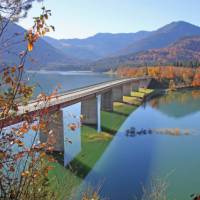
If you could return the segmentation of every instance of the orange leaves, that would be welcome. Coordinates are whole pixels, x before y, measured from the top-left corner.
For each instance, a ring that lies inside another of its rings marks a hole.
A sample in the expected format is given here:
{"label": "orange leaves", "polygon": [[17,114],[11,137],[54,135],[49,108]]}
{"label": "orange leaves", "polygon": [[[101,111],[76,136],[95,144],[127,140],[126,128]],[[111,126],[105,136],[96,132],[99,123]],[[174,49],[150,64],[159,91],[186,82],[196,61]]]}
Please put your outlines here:
{"label": "orange leaves", "polygon": [[33,43],[29,41],[28,42],[28,47],[27,45],[28,51],[32,51],[33,49]]}
{"label": "orange leaves", "polygon": [[186,67],[165,66],[150,66],[148,67],[122,67],[117,69],[117,71],[118,75],[128,77],[139,77],[144,76],[146,75],[151,76],[160,81],[163,81],[164,79],[169,82],[170,80],[174,80],[174,82],[177,86],[175,87],[194,86],[200,86],[200,68],[197,68],[195,71],[194,68]]}
{"label": "orange leaves", "polygon": [[69,124],[68,123],[68,127],[71,131],[75,131],[78,127],[77,124],[73,123]]}
{"label": "orange leaves", "polygon": [[48,20],[48,18],[51,14],[51,11],[44,8],[42,8],[43,12],[39,17],[35,17],[34,25],[31,30],[28,31],[26,35],[26,38],[28,42],[27,47],[28,51],[32,51],[34,46],[34,43],[38,40],[40,36],[44,36],[48,31],[49,33],[51,29],[52,30],[54,31],[54,27],[53,26],[49,26],[46,24],[46,20]]}
{"label": "orange leaves", "polygon": [[39,124],[39,129],[41,130],[45,130],[46,126],[46,122],[44,121],[40,121]]}
{"label": "orange leaves", "polygon": [[26,122],[25,121],[19,129],[19,132],[25,134],[23,133],[27,133],[29,130],[29,124]]}
{"label": "orange leaves", "polygon": [[37,127],[39,126],[35,124],[33,125],[32,125],[31,129],[36,132],[37,132],[39,127]]}
{"label": "orange leaves", "polygon": [[39,33],[37,32],[34,33],[33,30],[29,30],[26,36],[28,43],[28,47],[27,45],[28,51],[32,51],[34,46],[34,44],[39,38]]}
{"label": "orange leaves", "polygon": [[200,86],[200,67],[195,70],[195,74],[192,82],[192,86],[197,87],[195,86]]}
{"label": "orange leaves", "polygon": [[22,133],[27,133],[29,129],[24,127],[20,127],[22,128],[19,128],[19,131]]}
{"label": "orange leaves", "polygon": [[13,142],[16,144],[20,147],[23,147],[24,145],[24,144],[21,140],[17,139]]}
{"label": "orange leaves", "polygon": [[23,177],[28,177],[29,175],[29,171],[24,171],[26,172],[22,172],[21,175]]}
{"label": "orange leaves", "polygon": [[43,151],[40,155],[41,158],[44,158],[46,155],[45,151],[44,153]]}
{"label": "orange leaves", "polygon": [[47,160],[49,161],[47,162],[56,162],[56,160],[51,156],[49,156]]}
{"label": "orange leaves", "polygon": [[[28,194],[27,193],[29,187],[34,188],[36,184],[38,184],[41,189],[44,184],[38,183],[40,181],[44,178],[44,175],[48,175],[49,170],[54,168],[51,166],[45,166],[50,162],[54,162],[54,158],[48,158],[47,152],[53,152],[53,147],[47,143],[37,143],[37,133],[33,133],[33,131],[37,132],[46,129],[48,133],[47,121],[43,120],[48,112],[48,110],[42,111],[44,110],[33,112],[33,115],[29,115],[27,105],[33,93],[34,86],[33,88],[27,83],[28,79],[24,75],[24,65],[28,52],[33,50],[35,45],[39,38],[54,28],[45,24],[51,12],[44,9],[43,8],[43,13],[37,18],[35,18],[34,26],[26,34],[27,47],[25,51],[15,52],[19,57],[19,65],[15,66],[7,66],[2,64],[0,71],[0,75],[1,79],[0,84],[0,115],[6,122],[3,126],[8,122],[15,123],[19,118],[23,120],[23,122],[14,126],[16,128],[9,128],[4,131],[1,126],[0,155],[1,183],[7,189],[14,183],[16,183],[16,179],[20,181],[29,180],[24,183],[29,184],[19,189],[20,193]],[[39,99],[38,102],[42,100],[49,101],[55,93],[50,97],[43,95],[43,99]],[[24,142],[24,136],[31,134],[27,143]],[[36,119],[38,121],[38,116],[41,121],[35,123]],[[26,169],[20,175],[22,169]],[[26,191],[21,191],[25,188]],[[46,184],[47,178],[45,177]],[[18,113],[19,109],[21,113]]]}

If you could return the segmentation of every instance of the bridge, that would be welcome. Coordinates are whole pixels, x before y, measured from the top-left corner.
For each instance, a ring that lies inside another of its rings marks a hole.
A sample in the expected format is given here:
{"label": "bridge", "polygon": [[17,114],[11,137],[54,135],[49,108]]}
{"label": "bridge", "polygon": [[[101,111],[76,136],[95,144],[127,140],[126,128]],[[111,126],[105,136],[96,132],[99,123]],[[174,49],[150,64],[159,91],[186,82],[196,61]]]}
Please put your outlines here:
{"label": "bridge", "polygon": [[[6,127],[10,125],[18,123],[24,120],[24,115],[30,115],[38,116],[41,110],[46,109],[52,114],[56,112],[58,113],[58,121],[62,122],[63,120],[62,108],[72,105],[76,103],[81,102],[81,113],[84,117],[82,123],[96,126],[98,131],[102,130],[101,129],[100,124],[100,114],[101,110],[109,111],[113,111],[113,102],[123,102],[123,96],[129,96],[133,90],[135,91],[142,87],[147,89],[153,77],[146,77],[134,78],[129,78],[119,79],[111,81],[105,82],[82,88],[70,91],[53,96],[49,101],[34,100],[29,102],[26,106],[19,105],[18,111],[14,118],[10,118],[0,119],[0,128]],[[59,133],[60,142],[59,140],[55,146],[57,150],[61,150],[64,148],[61,139],[63,142],[63,124],[58,126],[53,122],[49,125]]]}

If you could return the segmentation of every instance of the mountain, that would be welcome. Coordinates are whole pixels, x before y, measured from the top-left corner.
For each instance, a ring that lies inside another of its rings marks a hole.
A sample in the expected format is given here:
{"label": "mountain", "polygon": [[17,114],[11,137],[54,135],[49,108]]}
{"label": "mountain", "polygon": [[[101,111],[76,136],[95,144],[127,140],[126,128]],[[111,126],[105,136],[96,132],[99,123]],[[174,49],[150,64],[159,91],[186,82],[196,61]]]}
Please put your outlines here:
{"label": "mountain", "polygon": [[103,57],[107,57],[112,55],[131,44],[148,36],[152,33],[151,32],[143,31],[139,31],[141,32],[133,33],[121,33],[117,34],[105,33],[99,33],[91,37],[90,37],[83,39],[66,39],[56,40],[52,38],[48,37],[44,38],[47,42],[56,48],[60,50],[68,55],[72,56],[78,59],[88,60],[92,61],[103,58]]}
{"label": "mountain", "polygon": [[123,55],[131,53],[134,53],[151,49],[160,48],[166,47],[167,46],[173,43],[182,38],[189,36],[193,36],[200,35],[200,27],[194,25],[183,21],[179,21],[177,22],[173,22],[155,31],[151,32],[151,34],[147,37],[137,41],[133,43],[127,47],[123,49],[118,52],[118,55]]}
{"label": "mountain", "polygon": [[[93,36],[83,39],[56,39],[49,37],[44,37],[38,40],[33,51],[30,55],[29,59],[27,59],[27,66],[36,69],[40,68],[54,70],[85,70],[104,71],[123,64],[128,65],[148,64],[162,62],[164,63],[177,61],[177,59],[184,60],[190,60],[194,58],[190,51],[187,56],[185,53],[186,49],[184,47],[182,53],[180,49],[176,49],[176,53],[175,57],[172,57],[170,46],[180,40],[186,37],[200,36],[200,27],[181,21],[173,22],[157,30],[149,32],[147,31],[141,31],[134,33],[121,33],[117,34],[107,33],[99,33]],[[1,37],[0,46],[0,64],[6,63],[13,65],[19,58],[18,53],[24,50],[27,44],[24,40],[24,34],[26,30],[16,24],[12,23],[7,28],[4,37]],[[7,42],[7,38],[13,38]],[[193,51],[194,55],[198,52]],[[180,55],[184,55],[185,57],[180,57]],[[169,53],[171,57],[169,59]]]}
{"label": "mountain", "polygon": [[[52,68],[59,66],[65,66],[66,68],[71,65],[75,65],[79,64],[79,61],[70,56],[68,56],[42,39],[40,39],[36,42],[34,50],[28,54],[28,58],[26,61],[26,67],[28,68],[39,69],[40,67],[45,68]],[[1,38],[0,43],[0,64],[6,64],[13,65],[19,63],[20,58],[19,57],[19,53],[25,50],[27,45],[27,43],[24,39],[25,34],[26,30],[14,23],[9,23],[9,25],[7,26],[5,31]]]}
{"label": "mountain", "polygon": [[134,66],[147,65],[145,64],[151,65],[155,65],[159,64],[162,65],[173,64],[179,62],[181,63],[200,62],[200,36],[193,36],[191,37],[187,37],[183,38],[172,44],[167,47],[158,49],[153,49],[137,53],[130,54],[122,56],[114,57],[100,60],[95,62],[91,64],[91,67],[99,71],[104,71],[108,70],[112,68],[116,68],[120,66]]}

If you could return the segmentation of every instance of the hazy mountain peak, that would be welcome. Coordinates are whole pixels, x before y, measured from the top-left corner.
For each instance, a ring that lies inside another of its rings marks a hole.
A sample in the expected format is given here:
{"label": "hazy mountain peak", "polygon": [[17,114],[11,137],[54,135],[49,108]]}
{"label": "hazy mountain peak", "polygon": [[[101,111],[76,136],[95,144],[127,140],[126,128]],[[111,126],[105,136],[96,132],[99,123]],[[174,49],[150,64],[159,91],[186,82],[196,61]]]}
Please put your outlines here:
{"label": "hazy mountain peak", "polygon": [[164,33],[172,31],[187,31],[192,30],[190,31],[199,30],[200,27],[199,27],[188,22],[182,21],[175,21],[173,22],[172,22],[164,26],[157,30],[157,32],[162,33]]}

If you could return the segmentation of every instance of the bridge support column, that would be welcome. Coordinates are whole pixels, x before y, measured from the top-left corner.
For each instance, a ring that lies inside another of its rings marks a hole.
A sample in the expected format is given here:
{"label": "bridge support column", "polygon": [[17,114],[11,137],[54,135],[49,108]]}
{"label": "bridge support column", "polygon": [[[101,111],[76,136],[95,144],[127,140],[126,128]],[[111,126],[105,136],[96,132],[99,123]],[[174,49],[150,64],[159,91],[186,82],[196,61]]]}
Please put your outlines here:
{"label": "bridge support column", "polygon": [[112,94],[112,90],[108,91],[102,94],[101,102],[102,108],[102,110],[108,111],[112,111],[113,109],[113,105]]}
{"label": "bridge support column", "polygon": [[127,83],[123,85],[123,96],[130,96],[130,95],[132,91],[132,84],[131,83]]}
{"label": "bridge support column", "polygon": [[140,86],[140,82],[138,81],[134,81],[132,84],[132,91],[138,91],[138,90]]}
{"label": "bridge support column", "polygon": [[112,101],[115,102],[113,101],[118,102],[123,102],[123,90],[122,86],[117,86],[119,87],[114,87],[112,90]]}
{"label": "bridge support column", "polygon": [[140,82],[140,86],[138,87],[143,88],[148,88],[149,85],[151,81],[151,79],[146,79],[148,80],[141,80]]}
{"label": "bridge support column", "polygon": [[82,120],[83,124],[93,125],[97,125],[97,99],[95,96],[94,98],[88,99],[81,102],[81,113],[84,117],[83,122]]}
{"label": "bridge support column", "polygon": [[47,116],[46,115],[44,120],[46,120],[48,121],[48,125],[47,130],[44,131],[46,132],[40,132],[39,136],[40,138],[40,142],[43,143],[48,143],[48,144],[53,146],[54,148],[53,150],[55,151],[64,152],[64,136],[63,119],[63,114],[62,110],[60,110],[54,113],[49,113]]}

